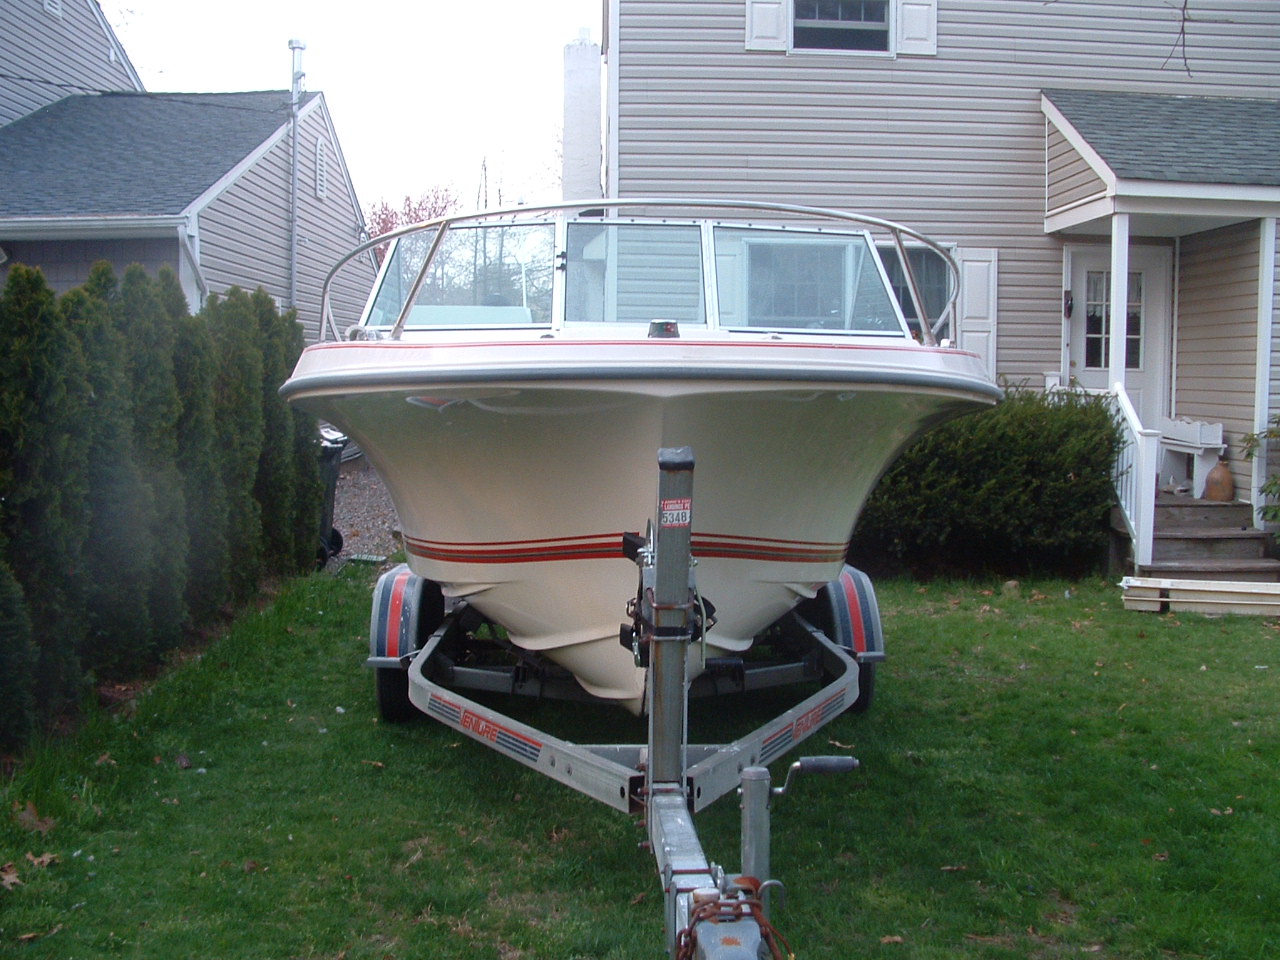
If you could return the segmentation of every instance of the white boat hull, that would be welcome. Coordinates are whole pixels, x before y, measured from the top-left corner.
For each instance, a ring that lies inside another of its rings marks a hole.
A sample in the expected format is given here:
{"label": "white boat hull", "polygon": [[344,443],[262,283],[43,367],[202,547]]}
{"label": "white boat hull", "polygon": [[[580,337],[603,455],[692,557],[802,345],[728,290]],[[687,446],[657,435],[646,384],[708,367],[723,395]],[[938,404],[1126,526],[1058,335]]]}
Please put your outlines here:
{"label": "white boat hull", "polygon": [[643,531],[656,510],[658,448],[688,445],[696,457],[692,527],[698,590],[715,605],[718,621],[708,637],[709,654],[746,649],[754,636],[840,572],[853,526],[872,487],[903,446],[928,427],[996,398],[973,355],[912,345],[818,344],[755,338],[698,342],[659,340],[598,343],[545,339],[505,344],[336,343],[308,349],[286,391],[292,399],[350,433],[382,474],[397,507],[411,568],[505,627],[513,643],[562,663],[590,693],[640,708],[646,677],[617,639],[627,600],[635,594],[638,571],[620,550],[623,532]]}

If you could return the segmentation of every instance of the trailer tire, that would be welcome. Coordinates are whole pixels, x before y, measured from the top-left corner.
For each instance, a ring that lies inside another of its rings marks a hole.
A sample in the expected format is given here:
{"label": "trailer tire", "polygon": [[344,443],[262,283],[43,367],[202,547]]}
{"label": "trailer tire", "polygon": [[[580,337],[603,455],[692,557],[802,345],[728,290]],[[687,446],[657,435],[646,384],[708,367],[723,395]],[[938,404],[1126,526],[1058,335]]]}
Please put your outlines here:
{"label": "trailer tire", "polygon": [[395,668],[375,668],[375,694],[379,717],[385,722],[402,723],[410,721],[421,715],[409,698],[407,670]]}
{"label": "trailer tire", "polygon": [[[370,635],[370,656],[374,664],[375,696],[379,715],[384,721],[398,723],[410,721],[422,715],[410,699],[407,663],[443,622],[445,605],[440,585],[415,575],[404,563],[382,574],[374,590]],[[397,658],[402,665],[395,665]]]}
{"label": "trailer tire", "polygon": [[848,651],[857,659],[859,694],[847,710],[859,714],[868,711],[874,698],[877,661],[865,657],[882,658],[884,649],[883,633],[874,588],[869,577],[861,571],[846,564],[838,579],[821,586],[812,600],[804,601],[799,608],[800,615],[826,634],[828,638]]}

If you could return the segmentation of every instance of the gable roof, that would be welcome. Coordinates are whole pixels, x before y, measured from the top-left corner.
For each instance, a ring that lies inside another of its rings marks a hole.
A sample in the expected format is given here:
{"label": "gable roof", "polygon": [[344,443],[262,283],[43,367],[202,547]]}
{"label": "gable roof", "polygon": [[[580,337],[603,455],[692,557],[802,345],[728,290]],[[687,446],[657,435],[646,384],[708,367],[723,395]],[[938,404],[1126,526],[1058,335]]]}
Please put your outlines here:
{"label": "gable roof", "polygon": [[[264,92],[195,94],[109,93],[69,96],[0,129],[0,218],[176,216],[289,122],[290,92]],[[307,93],[302,101],[304,105],[320,94]]]}
{"label": "gable roof", "polygon": [[1136,94],[1075,90],[1047,89],[1042,93],[1117,176],[1124,179],[1186,183],[1280,186],[1280,101],[1273,100]]}

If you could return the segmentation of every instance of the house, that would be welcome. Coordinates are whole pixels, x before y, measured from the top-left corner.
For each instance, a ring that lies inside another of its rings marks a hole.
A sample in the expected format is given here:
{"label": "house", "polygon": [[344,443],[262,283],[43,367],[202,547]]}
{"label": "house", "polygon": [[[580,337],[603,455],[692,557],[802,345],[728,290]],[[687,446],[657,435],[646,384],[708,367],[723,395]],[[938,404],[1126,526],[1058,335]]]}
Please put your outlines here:
{"label": "house", "polygon": [[[1247,525],[1255,524],[1267,459],[1246,459],[1240,439],[1280,411],[1280,367],[1273,325],[1277,287],[1276,217],[1280,214],[1280,5],[1234,0],[790,0],[606,0],[606,196],[737,196],[851,209],[903,222],[947,244],[960,266],[961,294],[957,323],[944,334],[985,358],[992,372],[1010,383],[1050,389],[1070,384],[1115,393],[1129,439],[1118,485],[1137,565],[1145,571],[1178,571],[1154,526],[1156,485],[1201,485],[1224,448]],[[1218,576],[1253,576],[1261,565],[1245,560],[1219,567]],[[922,258],[925,286],[946,276]],[[1112,338],[1110,317],[1125,316],[1125,336]]]}
{"label": "house", "polygon": [[[0,273],[13,261],[40,267],[53,289],[62,292],[84,282],[94,261],[107,258],[120,270],[136,261],[153,273],[164,265],[175,270],[193,312],[209,295],[262,286],[283,308],[296,307],[309,341],[319,337],[321,285],[332,263],[365,238],[363,218],[322,93],[295,91],[196,94],[146,93],[94,0],[16,0],[0,8],[0,116],[8,120],[0,131]],[[341,275],[333,294],[334,317],[341,326],[357,319],[373,277],[372,259],[359,261]]]}

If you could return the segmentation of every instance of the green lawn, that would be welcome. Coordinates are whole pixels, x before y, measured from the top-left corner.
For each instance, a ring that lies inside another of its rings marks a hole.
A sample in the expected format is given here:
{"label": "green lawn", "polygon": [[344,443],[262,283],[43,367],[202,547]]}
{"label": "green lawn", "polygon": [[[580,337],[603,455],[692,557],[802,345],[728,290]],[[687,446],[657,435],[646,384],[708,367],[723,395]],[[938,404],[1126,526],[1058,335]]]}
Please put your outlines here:
{"label": "green lawn", "polygon": [[[878,585],[890,653],[869,714],[843,717],[800,749],[809,752],[854,752],[863,768],[852,775],[804,780],[774,805],[773,869],[788,891],[773,920],[802,958],[1264,958],[1280,954],[1280,634],[1275,620],[1126,613],[1109,583],[1027,583],[1013,596],[996,585],[899,583]],[[129,712],[91,719],[80,735],[37,752],[4,791],[0,847],[0,955],[36,958],[545,958],[662,957],[661,890],[635,822],[430,722],[390,727],[375,719],[370,675],[359,667],[367,642],[369,570],[355,566],[286,586],[272,606],[247,616],[200,658],[172,671]],[[643,724],[618,711],[526,702],[519,717],[579,740],[643,740]],[[697,818],[705,848],[731,870],[738,866],[738,810],[728,796]],[[779,703],[720,702],[720,718],[697,709],[693,729],[744,732],[778,711]]]}

